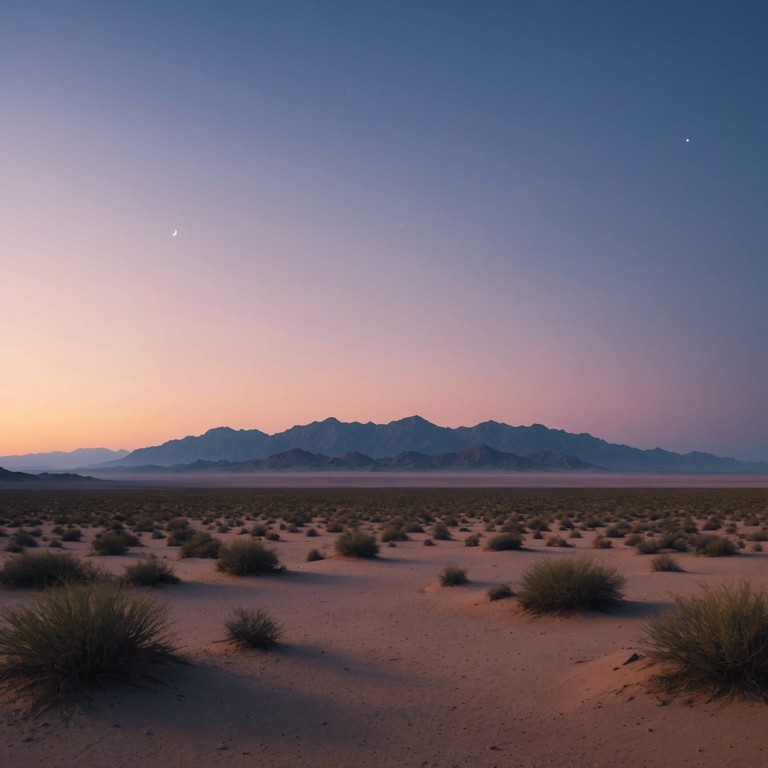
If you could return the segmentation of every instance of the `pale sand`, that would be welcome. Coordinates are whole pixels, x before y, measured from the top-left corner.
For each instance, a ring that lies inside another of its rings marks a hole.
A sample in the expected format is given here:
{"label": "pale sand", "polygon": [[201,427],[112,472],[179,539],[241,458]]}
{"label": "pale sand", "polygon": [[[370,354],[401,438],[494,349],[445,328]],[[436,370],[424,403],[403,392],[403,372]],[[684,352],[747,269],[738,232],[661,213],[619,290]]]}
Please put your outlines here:
{"label": "pale sand", "polygon": [[[172,560],[184,583],[151,592],[171,607],[181,650],[192,665],[176,669],[169,685],[98,693],[84,711],[68,716],[54,710],[35,720],[23,718],[6,705],[0,727],[0,764],[5,768],[92,766],[96,768],[211,766],[269,766],[273,768],[360,766],[449,768],[453,766],[694,766],[747,768],[767,765],[766,704],[673,701],[664,705],[642,685],[649,675],[640,663],[621,665],[639,646],[638,640],[648,614],[670,603],[670,591],[686,593],[708,584],[747,577],[757,584],[768,584],[767,554],[750,553],[730,558],[707,559],[687,554],[676,555],[686,573],[651,573],[649,559],[616,542],[613,550],[592,550],[590,533],[574,543],[598,558],[614,564],[628,577],[627,604],[613,614],[535,619],[519,611],[514,600],[487,602],[485,590],[504,581],[516,589],[523,571],[538,559],[570,557],[575,550],[545,548],[543,541],[526,540],[532,551],[494,553],[464,546],[461,539],[426,548],[418,534],[372,561],[332,559],[306,564],[306,551],[315,546],[331,554],[335,536],[322,532],[318,538],[281,532],[286,541],[271,544],[291,571],[283,576],[239,579],[218,574],[211,560],[175,561],[176,551],[144,536],[148,548]],[[223,642],[222,622],[235,605],[268,606],[285,628],[284,644],[269,652],[237,652]],[[437,587],[437,575],[446,563],[467,567],[471,584],[450,589]],[[123,557],[93,558],[118,574],[139,552]],[[26,599],[29,591],[0,589],[0,606]],[[69,545],[68,551],[85,551],[86,544]]]}

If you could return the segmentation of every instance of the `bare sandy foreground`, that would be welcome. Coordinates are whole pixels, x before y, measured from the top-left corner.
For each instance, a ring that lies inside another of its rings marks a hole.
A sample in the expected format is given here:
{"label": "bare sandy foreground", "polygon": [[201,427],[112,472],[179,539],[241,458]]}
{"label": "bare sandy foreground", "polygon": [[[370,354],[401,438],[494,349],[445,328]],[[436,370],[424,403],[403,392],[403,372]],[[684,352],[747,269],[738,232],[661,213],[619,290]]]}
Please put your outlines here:
{"label": "bare sandy foreground", "polygon": [[768,488],[768,474],[730,474],[706,475],[545,472],[328,472],[310,472],[194,473],[117,473],[95,472],[91,475],[118,485],[151,487],[311,488],[564,488]]}
{"label": "bare sandy foreground", "polygon": [[[335,535],[322,531],[317,539],[290,532],[273,545],[290,572],[281,576],[236,578],[217,573],[212,560],[175,560],[177,551],[145,536],[146,548],[172,560],[183,583],[151,592],[171,607],[178,643],[190,665],[177,667],[168,684],[98,693],[80,712],[51,711],[36,719],[27,719],[13,702],[6,702],[0,727],[0,764],[5,768],[92,766],[96,768],[218,766],[426,768],[544,766],[658,766],[755,767],[768,765],[768,704],[670,701],[646,691],[643,661],[623,664],[637,650],[647,615],[670,603],[670,595],[741,578],[768,584],[767,554],[750,552],[729,559],[677,555],[685,573],[652,573],[649,559],[618,543],[612,550],[593,550],[590,537],[574,541],[578,549],[544,548],[544,542],[527,539],[528,552],[494,552],[463,546],[464,534],[425,548],[422,533],[383,551],[376,561],[347,560],[336,557],[306,564],[306,552],[313,546],[332,556]],[[524,570],[541,558],[564,558],[582,550],[617,566],[628,578],[627,603],[613,614],[537,619],[521,612],[513,599],[489,603],[485,591],[505,581],[515,589]],[[223,642],[223,619],[240,606],[269,608],[285,628],[284,643],[270,652],[238,652]],[[450,589],[437,586],[437,575],[447,563],[467,567],[471,584]],[[138,551],[124,557],[92,558],[116,574],[139,556]],[[27,600],[29,591],[0,589],[0,606]],[[67,544],[68,551],[87,552],[88,543]]]}

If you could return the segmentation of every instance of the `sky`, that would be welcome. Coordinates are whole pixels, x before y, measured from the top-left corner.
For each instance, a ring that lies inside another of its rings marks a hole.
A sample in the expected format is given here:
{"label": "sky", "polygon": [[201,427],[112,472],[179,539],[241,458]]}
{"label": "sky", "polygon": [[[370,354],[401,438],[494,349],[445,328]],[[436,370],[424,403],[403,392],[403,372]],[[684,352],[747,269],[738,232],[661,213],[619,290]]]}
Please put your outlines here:
{"label": "sky", "polygon": [[224,425],[272,432],[332,416],[345,420],[385,422],[416,414],[447,427],[493,419],[515,425],[537,423],[645,448],[703,450],[745,459],[768,459],[768,148],[768,5],[760,0],[525,0],[515,1],[159,0],[112,3],[69,0],[4,0],[0,7],[0,320],[3,338],[0,378],[0,455],[96,446],[133,449]]}

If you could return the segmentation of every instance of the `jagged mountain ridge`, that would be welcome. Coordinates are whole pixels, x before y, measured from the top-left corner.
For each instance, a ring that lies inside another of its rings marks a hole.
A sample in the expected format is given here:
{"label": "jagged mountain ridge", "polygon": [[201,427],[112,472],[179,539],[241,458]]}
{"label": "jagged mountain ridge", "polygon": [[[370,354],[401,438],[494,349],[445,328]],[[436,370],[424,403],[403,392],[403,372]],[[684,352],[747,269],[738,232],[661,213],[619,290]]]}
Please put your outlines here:
{"label": "jagged mountain ridge", "polygon": [[295,449],[336,457],[355,452],[374,458],[384,458],[410,451],[433,456],[445,453],[457,453],[476,445],[486,445],[496,450],[522,456],[544,451],[552,451],[577,457],[583,461],[615,471],[634,472],[768,472],[768,462],[743,462],[699,452],[682,455],[661,449],[644,450],[608,442],[587,433],[575,434],[537,424],[517,427],[493,421],[484,422],[473,427],[446,428],[435,425],[417,415],[385,424],[342,422],[335,418],[300,426],[272,435],[256,430],[236,430],[225,427],[213,429],[200,436],[169,441],[163,445],[139,449],[120,460],[103,464],[99,468],[151,465],[168,466],[193,463],[198,460],[239,462],[260,459]]}
{"label": "jagged mountain ridge", "polygon": [[432,455],[414,451],[404,451],[390,457],[374,458],[354,451],[338,457],[331,457],[296,448],[261,459],[239,462],[199,460],[193,463],[163,467],[152,465],[134,468],[139,471],[162,472],[225,472],[280,471],[455,471],[477,470],[537,471],[583,470],[602,471],[604,469],[587,463],[575,457],[553,452],[543,452],[535,457],[522,457],[499,451],[484,445],[470,447],[461,452]]}

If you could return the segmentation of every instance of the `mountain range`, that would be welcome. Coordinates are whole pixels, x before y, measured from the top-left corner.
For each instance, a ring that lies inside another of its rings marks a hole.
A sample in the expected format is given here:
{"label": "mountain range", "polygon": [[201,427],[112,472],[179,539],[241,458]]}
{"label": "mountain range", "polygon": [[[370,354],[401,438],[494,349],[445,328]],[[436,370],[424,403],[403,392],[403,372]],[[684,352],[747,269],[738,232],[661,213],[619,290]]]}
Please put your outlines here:
{"label": "mountain range", "polygon": [[334,418],[299,426],[271,435],[259,430],[237,430],[226,427],[213,428],[202,435],[167,441],[161,445],[137,449],[119,459],[88,467],[94,471],[132,467],[189,465],[199,461],[241,463],[267,459],[296,449],[331,459],[356,454],[376,460],[408,453],[422,454],[433,458],[446,454],[457,454],[479,445],[520,458],[547,451],[579,459],[583,462],[612,471],[628,472],[723,473],[768,472],[768,462],[744,462],[700,452],[681,454],[658,448],[647,450],[611,443],[586,433],[575,434],[537,424],[530,426],[512,426],[494,421],[487,421],[471,427],[448,428],[435,425],[417,415],[385,424],[342,422]]}
{"label": "mountain range", "polygon": [[38,486],[81,485],[100,484],[103,482],[92,477],[69,473],[48,473],[32,474],[23,472],[13,471],[0,467],[0,484],[13,484],[22,485],[31,484]]}
{"label": "mountain range", "polygon": [[46,453],[39,453],[20,455],[0,456],[0,466],[10,470],[29,472],[42,471],[54,471],[59,472],[104,462],[117,460],[128,455],[130,451],[124,450],[112,450],[104,448],[81,448],[70,452],[57,451]]}
{"label": "mountain range", "polygon": [[551,451],[542,451],[523,457],[499,451],[484,445],[477,445],[457,453],[430,455],[414,451],[404,451],[390,457],[376,458],[357,452],[350,452],[336,458],[299,449],[293,449],[261,459],[240,462],[199,460],[191,463],[163,467],[156,465],[147,465],[135,468],[126,467],[126,471],[157,472],[231,472],[278,471],[428,471],[435,470],[452,471],[485,470],[528,471],[577,470],[605,471],[601,468],[583,461],[575,457]]}

